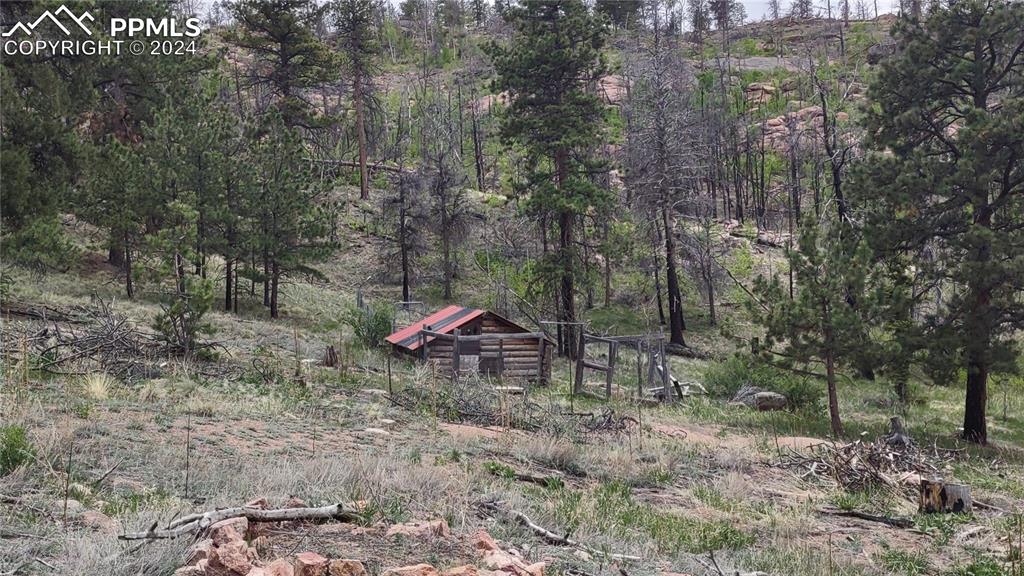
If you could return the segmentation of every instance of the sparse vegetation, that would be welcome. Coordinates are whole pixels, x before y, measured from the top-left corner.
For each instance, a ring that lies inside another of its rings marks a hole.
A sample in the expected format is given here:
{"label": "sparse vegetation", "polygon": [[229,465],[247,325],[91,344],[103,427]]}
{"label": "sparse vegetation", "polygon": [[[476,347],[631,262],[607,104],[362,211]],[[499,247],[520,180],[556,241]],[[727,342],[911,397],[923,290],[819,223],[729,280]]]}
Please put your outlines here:
{"label": "sparse vegetation", "polygon": [[[772,3],[764,20],[737,1],[323,0],[200,2],[68,2],[64,9],[36,0],[0,3],[3,32],[52,39],[81,12],[94,40],[115,16],[183,24],[189,10],[206,11],[194,54],[4,55],[0,77],[3,152],[0,164],[0,575],[220,575],[221,554],[240,549],[232,576],[268,572],[272,558],[293,566],[306,549],[331,559],[357,559],[370,576],[425,562],[446,576],[479,573],[579,575],[1024,576],[1024,361],[1021,357],[1021,189],[1024,14],[1017,2],[901,3],[902,17],[872,13],[869,4]],[[250,509],[247,535],[196,554],[212,534],[201,521],[180,538],[155,538],[182,518],[246,505],[291,511],[334,505],[332,517],[263,524]],[[450,304],[462,307],[458,349],[440,334],[428,348],[395,355],[385,337]],[[915,492],[919,477],[969,486],[975,505],[969,513],[920,514]],[[532,335],[513,334],[495,349],[488,334],[506,320]],[[594,337],[577,364],[580,331]]]}

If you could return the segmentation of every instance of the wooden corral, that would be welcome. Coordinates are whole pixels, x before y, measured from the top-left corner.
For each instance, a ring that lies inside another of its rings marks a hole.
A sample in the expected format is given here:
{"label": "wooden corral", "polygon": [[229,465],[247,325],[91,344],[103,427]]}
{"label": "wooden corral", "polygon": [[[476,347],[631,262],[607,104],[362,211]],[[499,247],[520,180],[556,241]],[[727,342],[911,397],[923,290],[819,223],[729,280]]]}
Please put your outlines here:
{"label": "wooden corral", "polygon": [[[579,393],[584,391],[585,369],[604,373],[605,397],[611,399],[615,372],[619,369],[619,348],[629,348],[636,351],[637,392],[641,398],[651,395],[659,401],[667,401],[684,398],[695,393],[707,393],[699,383],[680,383],[671,373],[666,353],[665,338],[659,335],[615,336],[601,336],[584,333],[580,336],[573,393]],[[589,345],[606,346],[601,351],[606,360],[603,362],[588,355]],[[646,363],[646,378],[643,370]]]}
{"label": "wooden corral", "polygon": [[449,306],[387,337],[394,354],[408,356],[433,363],[440,373],[456,377],[461,374],[477,373],[496,377],[517,378],[547,384],[550,380],[554,343],[544,332],[532,332],[521,326],[492,312],[456,306]]}

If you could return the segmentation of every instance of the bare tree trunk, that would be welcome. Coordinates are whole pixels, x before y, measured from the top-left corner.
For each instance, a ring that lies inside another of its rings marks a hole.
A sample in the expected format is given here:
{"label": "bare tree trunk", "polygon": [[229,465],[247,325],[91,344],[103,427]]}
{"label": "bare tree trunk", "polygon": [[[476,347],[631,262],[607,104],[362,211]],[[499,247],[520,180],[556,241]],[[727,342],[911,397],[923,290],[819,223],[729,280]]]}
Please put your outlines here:
{"label": "bare tree trunk", "polygon": [[661,276],[661,268],[659,254],[662,243],[662,239],[661,226],[656,224],[655,228],[657,241],[654,246],[653,254],[654,266],[654,283],[656,294],[656,299],[659,322],[660,325],[666,325],[666,317],[663,302],[662,289],[660,280]]}
{"label": "bare tree trunk", "polygon": [[826,368],[826,377],[831,428],[834,438],[840,438],[843,434],[843,428],[840,417],[836,379],[834,351],[834,335],[831,326],[831,315],[827,303],[822,303],[823,318],[824,356]]}
{"label": "bare tree trunk", "polygon": [[447,206],[443,205],[441,210],[442,224],[442,230],[441,234],[442,238],[443,266],[443,287],[444,293],[443,297],[445,301],[450,301],[452,297],[452,279],[453,273],[452,269],[451,246],[451,231],[448,222],[448,215]]}
{"label": "bare tree trunk", "polygon": [[483,150],[483,144],[477,114],[475,100],[472,109],[471,117],[472,125],[472,135],[474,147],[474,158],[477,184],[478,190],[483,191],[485,188],[485,164]]}
{"label": "bare tree trunk", "polygon": [[264,249],[263,264],[263,306],[270,306],[270,261],[266,249]]}
{"label": "bare tree trunk", "polygon": [[843,428],[840,417],[836,382],[835,367],[833,355],[831,351],[826,353],[826,364],[828,395],[830,419],[832,433],[835,438],[840,438],[843,434]]}
{"label": "bare tree trunk", "polygon": [[[611,258],[607,250],[604,256],[604,306],[606,307],[610,306],[612,295],[611,270]],[[606,219],[603,225],[604,239],[605,246],[609,246],[609,225]]]}
{"label": "bare tree trunk", "polygon": [[[560,287],[561,315],[560,321],[565,324],[562,334],[564,341],[564,350],[569,359],[575,360],[577,356],[576,336],[575,291],[573,254],[575,241],[574,236],[575,219],[573,213],[568,210],[563,210],[559,215],[559,249],[562,268]],[[567,176],[567,151],[559,150],[555,156],[555,162],[558,188],[563,189]]]}
{"label": "bare tree trunk", "polygon": [[[991,300],[991,290],[984,279],[976,275],[969,284],[969,290],[972,295],[973,305],[968,317],[966,329],[971,338],[966,350],[967,366],[966,396],[963,432],[964,439],[983,445],[987,443],[987,424],[986,420],[987,386],[990,364],[989,350],[991,346],[991,329],[989,324],[992,313]],[[976,209],[975,223],[977,227],[990,231],[991,227],[991,208],[986,204]],[[991,246],[989,240],[983,240],[977,248],[974,260],[980,263],[987,263],[991,258]]]}
{"label": "bare tree trunk", "polygon": [[668,309],[669,315],[670,343],[681,346],[686,346],[683,334],[685,323],[682,307],[681,295],[676,267],[675,246],[668,208],[663,208],[662,213],[666,258],[667,292],[669,303]]}
{"label": "bare tree trunk", "polygon": [[987,385],[989,370],[987,362],[977,356],[970,356],[968,360],[967,379],[967,389],[963,430],[964,439],[983,445],[987,443],[987,424],[986,419]]}
{"label": "bare tree trunk", "polygon": [[407,232],[405,219],[404,194],[403,195],[401,211],[400,238],[400,250],[402,273],[402,297],[403,301],[407,302],[411,300],[410,289],[410,272],[409,247],[407,241]]}
{"label": "bare tree trunk", "polygon": [[129,299],[134,299],[133,269],[133,263],[131,255],[130,236],[126,231],[123,235],[123,266],[126,277],[126,294]]}
{"label": "bare tree trunk", "polygon": [[564,211],[559,215],[560,249],[562,261],[561,284],[560,292],[561,296],[561,321],[565,323],[563,334],[567,356],[572,360],[576,359],[576,347],[574,343],[576,339],[575,314],[575,288],[572,258],[572,249],[574,242],[574,219],[572,213],[568,211]]}
{"label": "bare tree trunk", "polygon": [[354,74],[353,87],[353,92],[355,104],[358,144],[360,179],[360,198],[366,201],[369,197],[367,161],[367,147],[364,114],[364,103],[363,84],[359,69],[357,69]]}
{"label": "bare tree trunk", "polygon": [[234,259],[228,258],[225,262],[225,281],[224,304],[224,311],[232,311],[233,281],[233,269]]}
{"label": "bare tree trunk", "polygon": [[115,230],[111,230],[108,248],[108,263],[114,266],[120,270],[124,270],[125,260],[125,249],[124,234],[120,234]]}
{"label": "bare tree trunk", "polygon": [[279,317],[279,309],[278,300],[279,290],[280,270],[278,262],[274,260],[271,266],[271,283],[270,306],[270,316],[275,319]]}

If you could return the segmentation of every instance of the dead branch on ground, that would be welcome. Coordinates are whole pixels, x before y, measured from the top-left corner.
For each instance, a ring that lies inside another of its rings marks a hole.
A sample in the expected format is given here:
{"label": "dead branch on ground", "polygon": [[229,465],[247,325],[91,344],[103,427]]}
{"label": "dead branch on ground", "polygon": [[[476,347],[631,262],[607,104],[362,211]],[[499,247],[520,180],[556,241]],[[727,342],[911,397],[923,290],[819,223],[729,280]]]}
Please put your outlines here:
{"label": "dead branch on ground", "polygon": [[226,519],[242,517],[254,522],[274,522],[296,520],[325,520],[330,519],[346,522],[360,522],[365,518],[348,504],[335,504],[330,506],[275,509],[269,510],[248,506],[222,509],[184,516],[173,521],[163,529],[157,529],[155,523],[147,530],[143,532],[126,533],[119,535],[119,539],[130,540],[173,538],[206,529],[213,524]]}
{"label": "dead branch on ground", "polygon": [[611,560],[628,561],[641,561],[642,557],[622,554],[608,553],[585,545],[566,536],[559,535],[535,523],[525,514],[519,511],[505,507],[501,501],[487,502],[480,504],[481,508],[489,511],[507,514],[542,538],[550,544],[575,547],[594,555],[602,556]]}
{"label": "dead branch on ground", "polygon": [[915,524],[911,518],[893,517],[872,514],[855,510],[844,510],[832,508],[822,508],[817,511],[821,514],[849,517],[880,523],[899,528],[911,528]]}

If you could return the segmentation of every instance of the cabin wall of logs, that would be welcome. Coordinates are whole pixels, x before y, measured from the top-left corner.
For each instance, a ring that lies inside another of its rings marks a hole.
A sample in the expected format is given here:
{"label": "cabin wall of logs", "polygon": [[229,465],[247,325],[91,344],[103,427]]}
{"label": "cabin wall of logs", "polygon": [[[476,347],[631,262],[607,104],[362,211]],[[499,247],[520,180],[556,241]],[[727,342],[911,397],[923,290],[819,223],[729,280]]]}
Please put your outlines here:
{"label": "cabin wall of logs", "polygon": [[441,333],[425,328],[419,332],[420,345],[416,352],[422,360],[433,362],[440,374],[456,376],[473,373],[496,377],[523,379],[546,385],[550,380],[552,356],[554,348],[548,336],[542,332],[525,332],[522,328],[488,312],[478,320],[447,333]]}

